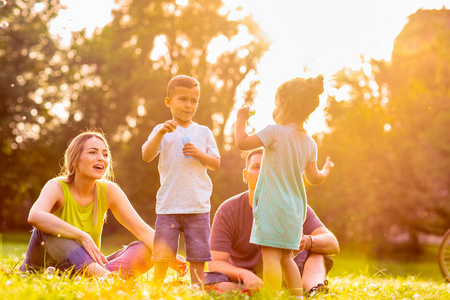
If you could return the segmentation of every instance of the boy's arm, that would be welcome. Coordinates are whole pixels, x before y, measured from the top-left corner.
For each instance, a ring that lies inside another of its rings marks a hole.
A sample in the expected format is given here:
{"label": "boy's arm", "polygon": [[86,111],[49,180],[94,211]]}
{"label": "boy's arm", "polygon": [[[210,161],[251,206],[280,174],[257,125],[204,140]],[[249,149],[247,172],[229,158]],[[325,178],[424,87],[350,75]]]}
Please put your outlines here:
{"label": "boy's arm", "polygon": [[220,166],[220,159],[217,157],[203,152],[195,147],[194,144],[190,143],[186,143],[183,148],[183,154],[186,156],[191,156],[200,160],[200,162],[208,168],[212,170],[217,170]]}
{"label": "boy's arm", "polygon": [[263,146],[263,144],[259,138],[256,134],[248,135],[246,131],[246,123],[250,115],[248,106],[243,106],[238,110],[236,123],[235,124],[235,142],[238,149],[243,150],[251,150]]}
{"label": "boy's arm", "polygon": [[171,120],[167,120],[164,124],[158,131],[145,145],[142,150],[142,157],[145,162],[149,162],[153,160],[156,156],[158,153],[158,149],[164,135],[165,134],[169,132],[173,132],[176,129],[177,125],[176,121]]}
{"label": "boy's arm", "polygon": [[318,171],[317,164],[314,160],[314,162],[309,162],[306,167],[305,170],[305,176],[308,183],[312,185],[316,185],[321,183],[327,178],[334,166],[334,162],[331,162],[330,157],[327,157],[326,162],[322,170]]}

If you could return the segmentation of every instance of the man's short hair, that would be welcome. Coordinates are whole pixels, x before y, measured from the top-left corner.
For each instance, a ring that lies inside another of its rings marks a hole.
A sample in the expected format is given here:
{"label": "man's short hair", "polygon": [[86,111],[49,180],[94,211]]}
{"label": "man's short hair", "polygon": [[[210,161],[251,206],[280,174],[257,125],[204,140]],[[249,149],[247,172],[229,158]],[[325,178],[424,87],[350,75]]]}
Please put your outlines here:
{"label": "man's short hair", "polygon": [[246,168],[247,168],[251,158],[253,155],[260,154],[262,155],[264,151],[264,149],[262,148],[258,148],[256,149],[255,149],[248,153],[246,157]]}
{"label": "man's short hair", "polygon": [[170,98],[170,97],[177,86],[188,88],[199,87],[199,83],[196,79],[186,75],[177,75],[170,80],[167,87],[166,97]]}

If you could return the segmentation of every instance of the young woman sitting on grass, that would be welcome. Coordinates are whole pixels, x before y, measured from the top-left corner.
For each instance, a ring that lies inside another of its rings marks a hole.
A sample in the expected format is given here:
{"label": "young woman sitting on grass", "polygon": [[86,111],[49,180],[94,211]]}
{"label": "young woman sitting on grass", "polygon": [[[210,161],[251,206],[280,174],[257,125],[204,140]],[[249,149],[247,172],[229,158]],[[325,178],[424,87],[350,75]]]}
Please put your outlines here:
{"label": "young woman sitting on grass", "polygon": [[[33,271],[52,266],[57,267],[60,271],[83,272],[88,275],[96,275],[100,276],[114,272],[126,279],[133,278],[148,271],[154,264],[151,260],[153,244],[154,230],[141,219],[120,187],[111,181],[113,177],[110,149],[105,137],[99,132],[88,131],[80,134],[71,141],[65,152],[64,161],[60,177],[53,178],[46,183],[36,201],[29,212],[28,221],[34,227],[27,251],[24,263],[19,267],[21,271]],[[119,222],[131,232],[139,240],[107,257],[100,252],[101,236],[107,209],[110,209]],[[170,265],[184,275],[186,268],[186,262],[181,255]]]}

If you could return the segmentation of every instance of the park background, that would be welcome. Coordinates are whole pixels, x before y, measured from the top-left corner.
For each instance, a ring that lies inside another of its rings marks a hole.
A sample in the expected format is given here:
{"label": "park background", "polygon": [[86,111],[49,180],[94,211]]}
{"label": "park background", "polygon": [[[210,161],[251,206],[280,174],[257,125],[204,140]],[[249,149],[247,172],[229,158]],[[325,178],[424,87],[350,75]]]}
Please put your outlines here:
{"label": "park background", "polygon": [[[358,13],[331,18],[330,11],[337,10],[337,6],[317,6],[313,9],[322,16],[317,23],[297,25],[294,15],[306,16],[310,13],[299,7],[282,6],[288,1],[282,1],[258,17],[269,20],[282,7],[281,19],[288,18],[288,29],[298,33],[290,36],[292,45],[280,46],[277,34],[270,36],[244,1],[119,1],[114,7],[110,20],[92,32],[86,29],[71,33],[69,42],[55,32],[51,23],[65,12],[62,1],[0,1],[0,204],[0,245],[26,245],[31,227],[26,221],[28,212],[46,181],[58,174],[62,156],[69,140],[83,130],[96,128],[104,131],[111,145],[117,184],[121,186],[140,215],[153,227],[155,219],[155,198],[159,183],[156,160],[147,164],[141,160],[141,147],[154,126],[171,117],[163,102],[167,81],[176,74],[188,74],[197,78],[201,85],[201,100],[194,121],[213,129],[222,159],[221,169],[209,173],[214,185],[211,216],[225,199],[245,190],[246,186],[241,180],[245,154],[235,148],[232,134],[236,108],[245,103],[255,105],[257,114],[249,123],[255,131],[272,122],[270,113],[276,87],[282,82],[295,76],[309,77],[324,73],[327,84],[318,115],[311,118],[307,128],[318,143],[320,167],[329,154],[336,166],[328,180],[319,186],[307,186],[308,201],[321,219],[340,241],[342,253],[336,257],[338,270],[347,271],[357,256],[370,263],[355,266],[373,272],[385,272],[381,266],[403,275],[408,275],[408,264],[424,262],[419,273],[433,268],[427,275],[436,278],[438,271],[436,254],[439,238],[450,226],[450,11],[444,7],[436,9],[419,9],[410,14],[393,39],[388,57],[379,58],[369,52],[361,53],[337,70],[325,69],[311,53],[324,51],[325,44],[309,48],[311,27],[322,28],[314,36],[320,40],[332,40],[325,65],[340,60],[341,43],[355,48],[354,41],[363,39],[363,34],[349,30],[355,27],[369,28]],[[126,244],[133,239],[110,215],[104,230],[103,243]],[[82,22],[93,22],[97,17],[87,4],[79,16]],[[339,9],[351,11],[353,1],[344,1]],[[366,13],[377,5],[367,1]],[[309,49],[309,54],[301,56],[298,49]],[[337,33],[338,22],[348,24]],[[266,61],[275,54],[275,63]]]}

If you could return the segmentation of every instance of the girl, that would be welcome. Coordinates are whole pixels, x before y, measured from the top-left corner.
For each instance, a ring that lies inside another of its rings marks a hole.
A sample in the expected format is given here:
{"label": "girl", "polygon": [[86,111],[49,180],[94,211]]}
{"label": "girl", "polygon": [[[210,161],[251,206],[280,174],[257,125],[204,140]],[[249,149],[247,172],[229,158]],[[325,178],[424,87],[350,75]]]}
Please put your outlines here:
{"label": "girl", "polygon": [[[126,279],[133,278],[149,270],[154,265],[151,260],[153,244],[154,230],[141,219],[130,203],[123,191],[114,183],[110,181],[113,177],[110,151],[107,141],[101,133],[91,131],[82,133],[75,137],[70,143],[65,153],[63,169],[60,177],[49,180],[43,188],[37,200],[29,211],[28,222],[34,227],[24,263],[20,267],[21,271],[33,271],[50,266],[58,267],[60,271],[84,272],[88,275],[105,275],[111,272],[116,272]],[[115,217],[132,233],[141,241],[135,242],[106,258],[100,251],[101,235],[107,209],[111,209]],[[186,263],[183,257],[179,256],[173,266],[182,274],[186,273]]]}
{"label": "girl", "polygon": [[306,210],[306,196],[302,176],[303,171],[309,184],[319,184],[327,178],[334,165],[328,156],[322,171],[318,170],[316,162],[317,158],[317,146],[313,139],[304,131],[303,125],[310,115],[319,105],[319,96],[323,91],[323,75],[316,78],[312,79],[295,78],[282,84],[278,89],[275,96],[275,108],[272,115],[277,125],[270,125],[258,132],[249,136],[246,132],[246,122],[249,117],[249,107],[244,106],[239,109],[235,128],[235,138],[236,146],[241,150],[249,150],[263,146],[265,150],[260,173],[255,192],[253,206],[254,218],[250,242],[261,246],[263,261],[263,277],[266,288],[281,289],[282,273],[287,286],[299,299],[303,296],[301,276],[292,256],[292,250],[298,250],[301,238],[302,228]]}

